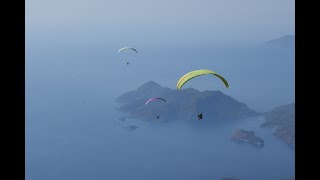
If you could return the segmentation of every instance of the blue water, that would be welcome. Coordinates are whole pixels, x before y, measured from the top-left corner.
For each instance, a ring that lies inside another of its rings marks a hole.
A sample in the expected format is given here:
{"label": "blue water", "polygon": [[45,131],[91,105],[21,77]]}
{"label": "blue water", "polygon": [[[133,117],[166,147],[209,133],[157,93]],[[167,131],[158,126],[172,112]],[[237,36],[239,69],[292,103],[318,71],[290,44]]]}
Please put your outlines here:
{"label": "blue water", "polygon": [[[237,177],[241,179],[253,180],[257,179],[264,180],[275,180],[294,175],[294,148],[290,147],[272,135],[272,129],[265,128],[261,129],[259,125],[264,121],[263,117],[252,118],[236,123],[221,125],[211,128],[195,128],[185,123],[177,122],[170,123],[146,122],[135,119],[130,119],[124,122],[117,120],[122,114],[112,109],[115,103],[105,102],[109,99],[88,99],[85,104],[80,102],[65,102],[64,107],[48,107],[51,101],[60,101],[53,98],[37,110],[41,114],[31,110],[31,104],[26,119],[26,180],[48,179],[58,179],[62,180],[73,179],[81,180],[88,179],[116,179],[120,180],[167,179],[171,180],[186,179],[218,179],[222,177]],[[260,149],[247,144],[241,144],[230,141],[230,136],[238,128],[249,130],[254,130],[256,134],[265,140],[265,147]],[[128,125],[135,125],[140,127],[132,132],[122,128]]]}
{"label": "blue water", "polygon": [[[101,180],[180,180],[206,180],[219,179],[223,177],[237,177],[243,180],[277,180],[287,177],[294,176],[295,150],[272,135],[273,129],[258,127],[264,121],[263,116],[209,128],[194,127],[186,123],[174,121],[170,123],[144,122],[137,119],[130,119],[125,122],[117,120],[123,115],[115,110],[119,105],[114,102],[115,98],[123,93],[133,90],[149,80],[153,80],[164,86],[174,88],[177,79],[186,71],[199,68],[208,67],[227,76],[231,86],[230,90],[226,90],[217,85],[221,82],[214,79],[202,78],[188,85],[200,90],[205,89],[213,90],[218,89],[244,103],[248,103],[249,107],[261,112],[294,100],[294,63],[291,52],[278,51],[271,53],[267,51],[250,53],[246,51],[233,51],[233,55],[228,54],[228,50],[220,51],[211,51],[202,55],[200,49],[195,49],[192,53],[185,49],[171,50],[164,53],[155,49],[146,49],[144,53],[136,58],[136,62],[127,67],[115,53],[118,49],[53,47],[32,44],[27,46],[26,55],[26,180],[82,180],[86,179]],[[229,140],[231,134],[238,128],[255,131],[257,135],[265,140],[265,147],[261,149],[256,148],[250,145],[234,143]],[[134,124],[140,128],[130,131],[123,127]],[[279,59],[283,60],[281,64],[276,65]],[[192,61],[198,57],[204,60]],[[273,73],[268,74],[268,70]]]}

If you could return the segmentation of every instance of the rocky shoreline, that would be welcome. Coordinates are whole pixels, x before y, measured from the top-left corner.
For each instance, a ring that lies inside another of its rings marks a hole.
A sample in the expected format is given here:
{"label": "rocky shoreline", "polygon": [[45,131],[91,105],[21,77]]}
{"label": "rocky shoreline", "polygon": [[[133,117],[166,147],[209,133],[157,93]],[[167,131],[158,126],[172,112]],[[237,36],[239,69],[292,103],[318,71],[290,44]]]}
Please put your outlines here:
{"label": "rocky shoreline", "polygon": [[265,113],[265,122],[260,126],[263,127],[270,127],[275,128],[275,130],[272,135],[274,135],[293,147],[295,144],[295,103],[291,103],[291,104],[280,106],[276,108],[269,112]]}

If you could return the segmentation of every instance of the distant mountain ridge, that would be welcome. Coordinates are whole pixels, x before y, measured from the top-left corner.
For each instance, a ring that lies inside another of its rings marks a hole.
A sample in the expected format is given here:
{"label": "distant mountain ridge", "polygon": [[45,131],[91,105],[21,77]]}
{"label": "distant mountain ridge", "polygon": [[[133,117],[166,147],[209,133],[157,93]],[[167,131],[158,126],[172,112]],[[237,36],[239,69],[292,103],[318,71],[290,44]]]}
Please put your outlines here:
{"label": "distant mountain ridge", "polygon": [[[260,114],[248,108],[247,105],[236,100],[231,97],[226,95],[219,91],[205,91],[201,92],[195,89],[191,88],[176,90],[161,86],[153,81],[149,81],[135,90],[126,93],[118,97],[116,100],[121,105],[117,109],[125,113],[130,117],[145,119],[155,119],[155,115],[160,115],[162,120],[182,120],[186,121],[197,120],[196,115],[200,112],[204,112],[204,119],[208,119],[208,122],[213,122],[229,120],[235,120],[259,115]],[[163,98],[168,102],[164,103],[158,103],[156,107],[146,107],[145,102],[151,97],[159,97]]]}
{"label": "distant mountain ridge", "polygon": [[288,47],[294,47],[295,45],[295,35],[286,35],[284,36],[283,36],[279,38],[271,40],[266,42],[266,44],[275,46]]}

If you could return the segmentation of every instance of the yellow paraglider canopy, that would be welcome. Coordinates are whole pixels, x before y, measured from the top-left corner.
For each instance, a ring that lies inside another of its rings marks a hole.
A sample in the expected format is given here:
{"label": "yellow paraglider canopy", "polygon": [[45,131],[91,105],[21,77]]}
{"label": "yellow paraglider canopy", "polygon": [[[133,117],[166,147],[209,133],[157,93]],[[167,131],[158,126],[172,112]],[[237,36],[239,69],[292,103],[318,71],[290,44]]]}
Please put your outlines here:
{"label": "yellow paraglider canopy", "polygon": [[189,72],[180,78],[177,84],[177,90],[180,90],[185,83],[194,78],[198,76],[204,75],[211,74],[216,76],[223,81],[224,85],[228,88],[229,88],[229,85],[227,81],[221,76],[215,72],[210,70],[202,69],[200,70],[196,70]]}

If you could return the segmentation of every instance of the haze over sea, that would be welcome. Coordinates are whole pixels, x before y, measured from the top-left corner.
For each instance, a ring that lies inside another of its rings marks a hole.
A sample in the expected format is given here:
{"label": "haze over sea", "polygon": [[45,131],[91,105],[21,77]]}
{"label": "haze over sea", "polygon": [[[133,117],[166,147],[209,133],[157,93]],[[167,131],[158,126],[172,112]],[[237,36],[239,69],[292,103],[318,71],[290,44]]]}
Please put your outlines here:
{"label": "haze over sea", "polygon": [[[154,80],[162,85],[173,88],[178,78],[193,67],[213,69],[222,74],[227,78],[230,84],[230,89],[224,89],[221,83],[213,78],[201,77],[185,86],[203,90],[207,89],[212,90],[218,89],[242,102],[246,103],[252,108],[260,112],[267,111],[279,105],[293,101],[294,90],[289,88],[293,86],[293,66],[290,62],[291,54],[285,59],[273,54],[268,60],[266,56],[258,56],[258,51],[249,63],[245,57],[236,56],[226,58],[233,49],[227,49],[207,52],[221,57],[215,58],[203,52],[191,57],[192,53],[199,52],[201,48],[193,48],[192,52],[187,50],[159,48],[147,53],[141,52],[128,67],[117,55],[116,50],[95,51],[97,55],[81,50],[76,50],[72,53],[63,54],[63,48],[52,53],[40,56],[30,50],[27,57],[26,82],[26,169],[27,179],[199,179],[216,179],[227,176],[234,176],[243,179],[277,179],[294,175],[294,149],[272,136],[272,129],[260,129],[259,125],[263,122],[263,116],[211,129],[195,129],[183,124],[147,124],[139,120],[131,120],[125,123],[118,120],[121,115],[114,109],[120,105],[114,103],[115,98],[123,93],[136,88],[150,79]],[[265,140],[265,147],[261,149],[229,142],[229,138],[236,128],[242,128],[254,131]],[[127,125],[135,125],[139,127],[136,131],[127,131],[122,127]],[[235,66],[225,62],[229,61],[243,61]],[[269,62],[281,60],[289,64],[287,65]],[[279,52],[281,57],[286,55],[283,51]],[[274,73],[266,73],[267,68]],[[194,63],[191,59],[197,59]]]}
{"label": "haze over sea", "polygon": [[[265,120],[262,116],[241,120],[231,124],[227,122],[216,127],[205,128],[193,127],[186,123],[160,123],[146,122],[139,119],[130,119],[124,122],[118,120],[123,115],[114,109],[120,105],[115,103],[116,97],[137,88],[146,82],[152,80],[163,86],[175,89],[178,79],[189,71],[197,69],[210,69],[224,76],[231,86],[227,90],[218,79],[211,76],[202,76],[187,83],[184,88],[192,87],[201,91],[208,90],[218,90],[246,104],[252,109],[259,112],[269,111],[278,106],[294,102],[295,89],[294,74],[295,50],[292,44],[278,46],[265,42],[289,34],[294,34],[294,1],[261,1],[262,4],[248,0],[239,3],[234,1],[183,1],[158,1],[151,4],[144,0],[132,1],[114,1],[102,2],[97,0],[91,1],[49,1],[27,0],[26,5],[26,168],[26,180],[88,180],[180,180],[210,180],[225,177],[236,177],[242,180],[277,180],[288,177],[294,177],[295,149],[272,135],[273,129],[258,127]],[[259,149],[250,145],[231,142],[229,138],[237,128],[252,130],[265,141],[265,146]],[[116,52],[123,46],[135,47],[139,52],[130,57],[130,65]],[[122,127],[134,124],[138,129],[130,131]],[[209,121],[211,117],[206,117],[202,120]]]}

